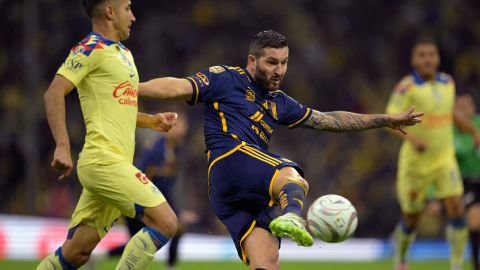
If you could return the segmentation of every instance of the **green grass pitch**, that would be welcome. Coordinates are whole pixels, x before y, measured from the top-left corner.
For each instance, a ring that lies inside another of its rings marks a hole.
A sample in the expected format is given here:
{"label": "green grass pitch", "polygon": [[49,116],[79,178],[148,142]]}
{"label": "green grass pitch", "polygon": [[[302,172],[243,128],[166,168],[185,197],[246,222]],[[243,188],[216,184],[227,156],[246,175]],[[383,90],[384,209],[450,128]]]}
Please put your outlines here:
{"label": "green grass pitch", "polygon": [[[281,262],[281,270],[295,270],[299,269],[304,270],[373,270],[392,270],[393,266],[391,261],[381,261],[377,262],[347,262],[343,263],[337,262]],[[178,266],[177,270],[226,270],[248,270],[248,268],[239,262],[222,262],[181,262]],[[8,260],[4,261],[0,261],[0,269],[5,270],[28,270],[35,269],[37,261],[17,261]],[[447,261],[434,261],[432,262],[413,262],[411,265],[410,270],[448,270],[449,266]],[[106,260],[98,263],[96,270],[107,270],[114,269],[117,260]],[[165,269],[164,264],[160,262],[154,262],[145,269],[152,270]],[[470,267],[466,267],[465,270],[471,269]]]}

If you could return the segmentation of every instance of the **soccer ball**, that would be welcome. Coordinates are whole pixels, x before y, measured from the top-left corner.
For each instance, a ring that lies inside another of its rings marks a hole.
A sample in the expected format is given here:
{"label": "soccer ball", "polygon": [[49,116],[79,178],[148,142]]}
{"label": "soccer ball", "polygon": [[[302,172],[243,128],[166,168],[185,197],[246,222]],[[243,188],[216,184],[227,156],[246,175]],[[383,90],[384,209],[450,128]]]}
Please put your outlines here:
{"label": "soccer ball", "polygon": [[316,237],[328,243],[336,243],[341,242],[349,238],[355,232],[358,222],[356,210],[349,200],[341,196],[330,194],[329,195],[325,195],[315,200],[309,207],[307,215],[307,222],[310,232]]}

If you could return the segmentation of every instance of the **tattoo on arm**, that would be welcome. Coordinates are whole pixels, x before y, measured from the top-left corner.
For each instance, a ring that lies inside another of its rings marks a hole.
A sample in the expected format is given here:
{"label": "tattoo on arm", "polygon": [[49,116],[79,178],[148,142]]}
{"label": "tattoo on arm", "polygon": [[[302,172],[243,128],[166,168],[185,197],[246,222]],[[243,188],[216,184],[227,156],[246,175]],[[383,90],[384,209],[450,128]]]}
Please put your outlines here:
{"label": "tattoo on arm", "polygon": [[323,113],[312,109],[312,113],[308,120],[303,123],[302,127],[318,130],[337,132],[341,132],[358,131],[389,126],[389,116],[385,114],[360,114],[342,111],[328,112]]}

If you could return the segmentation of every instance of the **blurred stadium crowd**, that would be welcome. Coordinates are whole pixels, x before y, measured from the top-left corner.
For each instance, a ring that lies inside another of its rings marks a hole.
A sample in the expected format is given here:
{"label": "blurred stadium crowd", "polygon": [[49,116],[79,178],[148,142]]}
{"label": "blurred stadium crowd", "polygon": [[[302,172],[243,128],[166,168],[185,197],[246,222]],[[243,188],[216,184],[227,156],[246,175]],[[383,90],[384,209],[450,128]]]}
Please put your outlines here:
{"label": "blurred stadium crowd", "polygon": [[[289,70],[282,89],[304,104],[322,111],[347,110],[363,113],[383,113],[389,95],[397,81],[410,71],[409,60],[411,43],[419,35],[429,35],[438,40],[441,50],[442,70],[452,74],[456,80],[458,92],[470,92],[478,101],[480,90],[480,16],[480,2],[473,0],[403,0],[393,1],[371,0],[362,1],[348,0],[279,0],[223,1],[203,0],[161,1],[143,0],[132,2],[136,19],[130,39],[124,43],[132,50],[142,81],[158,76],[186,76],[206,67],[219,64],[245,66],[249,37],[263,29],[274,29],[284,34],[289,39],[290,51]],[[74,174],[65,182],[57,181],[55,172],[49,167],[54,146],[45,116],[42,96],[55,72],[67,55],[69,49],[89,32],[89,23],[79,1],[45,0],[0,1],[0,118],[0,213],[68,217],[82,189]],[[395,197],[394,184],[397,153],[400,141],[381,130],[349,134],[318,133],[308,130],[289,131],[280,127],[273,138],[270,150],[302,164],[311,188],[309,200],[328,193],[340,194],[350,199],[359,211],[360,225],[356,235],[362,237],[387,237],[395,225],[399,211]],[[182,152],[182,161],[177,196],[178,204],[202,214],[202,221],[191,229],[200,232],[216,232],[220,230],[208,203],[206,180],[206,157],[204,151],[201,106],[186,108],[191,128]],[[77,155],[83,145],[84,127],[77,97],[74,92],[67,99],[67,114],[73,157]],[[165,110],[165,103],[143,101],[139,109],[151,113]],[[144,132],[139,132],[139,145]]]}

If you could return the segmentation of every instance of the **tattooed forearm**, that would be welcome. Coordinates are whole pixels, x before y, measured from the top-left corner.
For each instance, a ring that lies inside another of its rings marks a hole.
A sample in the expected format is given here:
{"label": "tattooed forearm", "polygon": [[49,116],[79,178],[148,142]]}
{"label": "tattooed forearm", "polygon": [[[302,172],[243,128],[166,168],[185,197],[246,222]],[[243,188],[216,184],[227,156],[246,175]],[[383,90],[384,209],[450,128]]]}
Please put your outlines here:
{"label": "tattooed forearm", "polygon": [[310,118],[301,126],[308,128],[336,132],[358,131],[375,128],[384,127],[389,126],[389,116],[385,114],[359,114],[341,111],[323,113],[315,110],[314,109]]}

